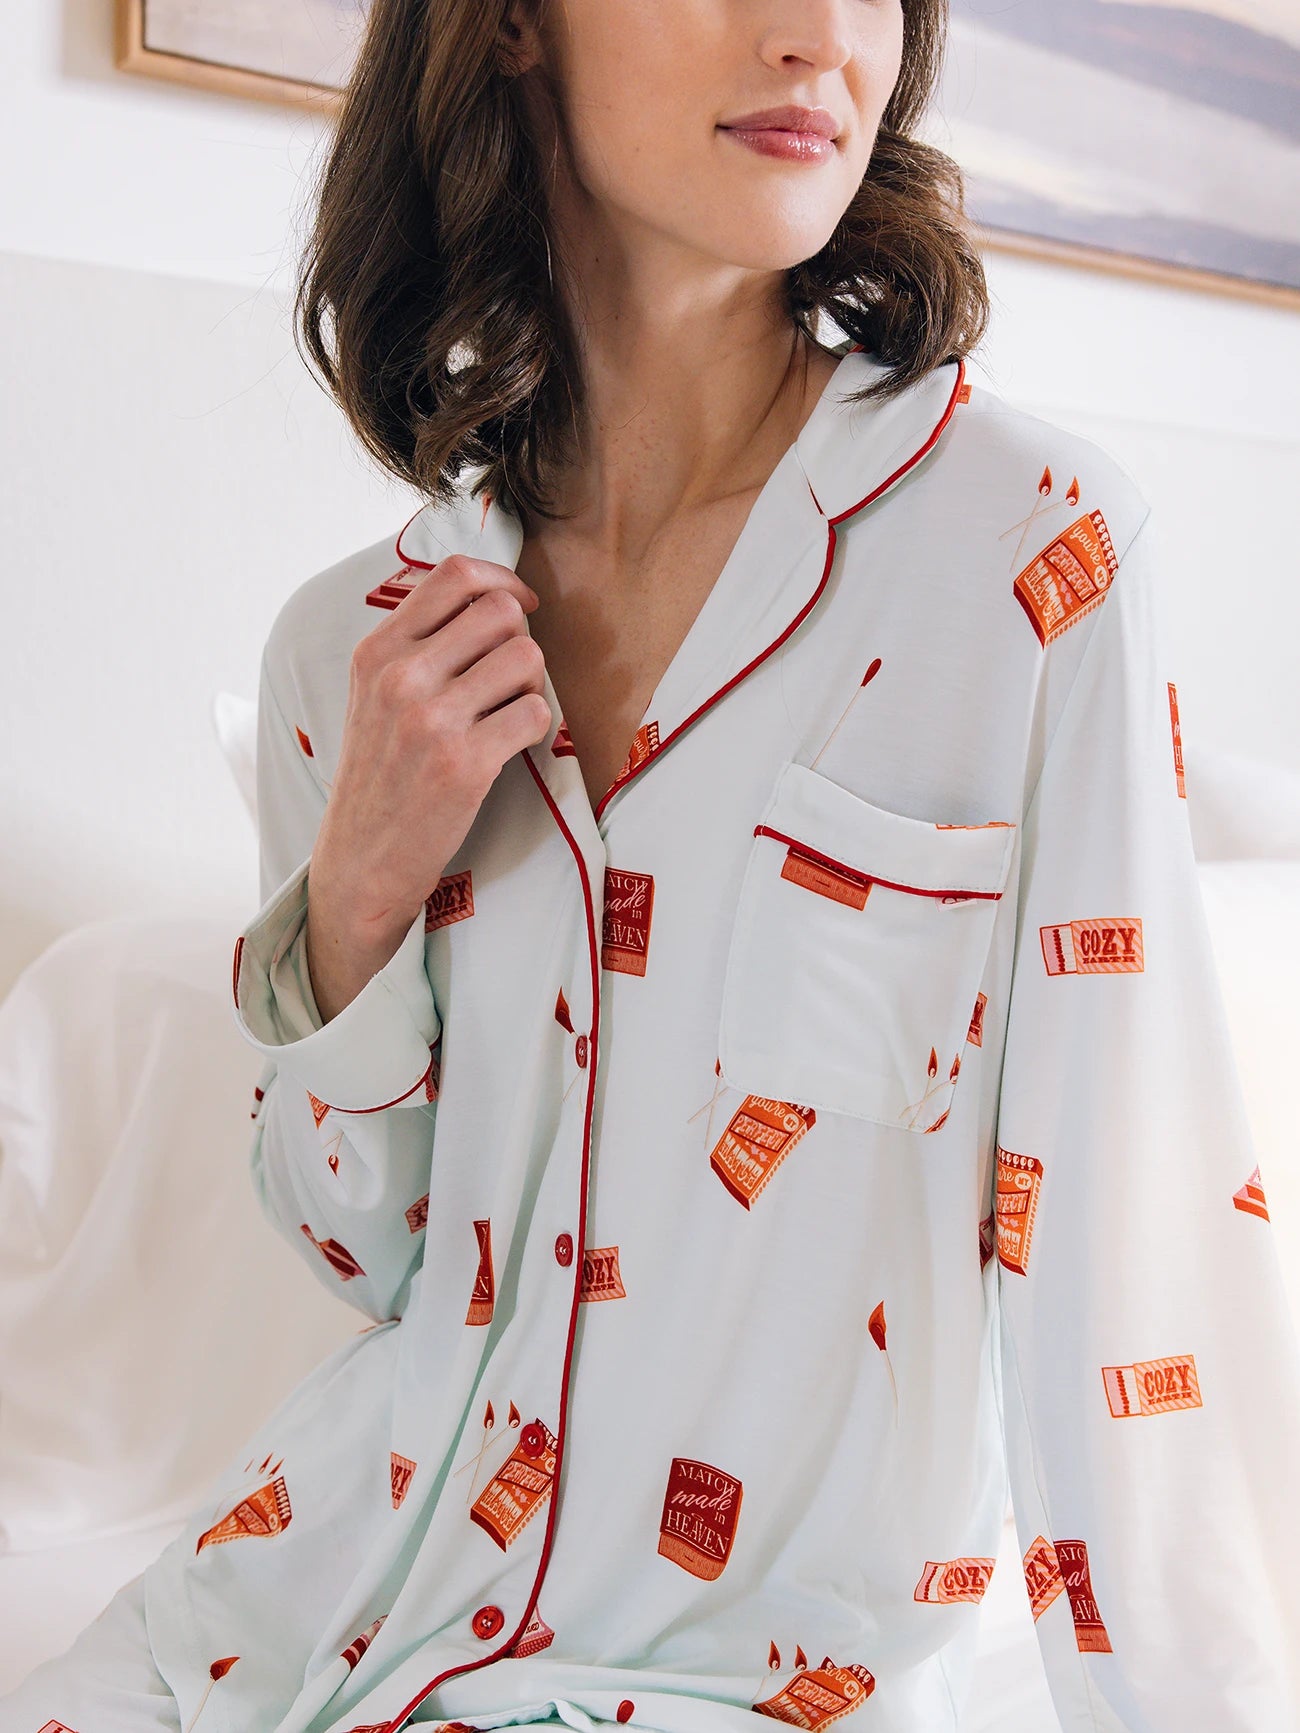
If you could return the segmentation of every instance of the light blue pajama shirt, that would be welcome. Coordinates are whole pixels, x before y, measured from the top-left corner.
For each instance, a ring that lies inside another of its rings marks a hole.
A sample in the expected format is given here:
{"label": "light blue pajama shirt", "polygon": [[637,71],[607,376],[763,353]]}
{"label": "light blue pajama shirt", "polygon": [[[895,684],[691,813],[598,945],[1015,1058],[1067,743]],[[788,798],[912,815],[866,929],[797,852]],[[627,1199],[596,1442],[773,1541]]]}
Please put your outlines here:
{"label": "light blue pajama shirt", "polygon": [[[618,779],[592,809],[549,677],[547,738],[510,758],[394,959],[322,1028],[302,954],[308,861],[339,753],[353,646],[451,551],[514,566],[522,541],[514,514],[470,487],[305,582],[277,617],[264,658],[258,758],[265,905],[238,940],[232,981],[240,1029],[265,1056],[250,1174],[266,1212],[311,1272],[368,1320],[241,1446],[183,1532],[141,1578],[149,1652],[188,1733],[392,1733],[412,1720],[487,1728],[561,1711],[568,1724],[729,1733],[765,1716],[802,1728],[911,1733],[956,1729],[1010,1484],[1033,1624],[1064,1733],[1294,1733],[1299,1724],[1300,1361],[1212,955],[1188,826],[1175,686],[1163,635],[1161,524],[1124,468],[1090,441],[1011,407],[951,361],[883,406],[846,400],[882,368],[848,345],[813,414],[760,493],[727,563],[649,702]],[[55,1661],[0,1707],[0,1733],[125,1733],[129,1724]]]}

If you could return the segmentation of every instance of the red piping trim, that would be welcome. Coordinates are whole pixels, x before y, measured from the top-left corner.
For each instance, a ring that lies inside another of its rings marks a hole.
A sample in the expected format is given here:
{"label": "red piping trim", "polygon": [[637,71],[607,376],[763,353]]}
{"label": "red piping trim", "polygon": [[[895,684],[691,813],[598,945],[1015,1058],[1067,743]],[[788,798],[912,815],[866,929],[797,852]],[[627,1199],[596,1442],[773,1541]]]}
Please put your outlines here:
{"label": "red piping trim", "polygon": [[238,988],[244,936],[240,935],[236,939],[233,956],[232,975],[232,986],[235,1008],[239,1010]]}
{"label": "red piping trim", "polygon": [[[612,783],[593,810],[598,822],[610,799],[661,755],[675,739],[733,687],[778,648],[802,622],[819,598],[825,586],[833,560],[836,543],[836,526],[866,507],[926,454],[934,445],[954,413],[965,374],[964,360],[959,359],[954,387],[945,410],[926,441],[902,464],[867,495],[834,518],[827,518],[827,553],[821,577],[812,594],[790,623],[771,644],[699,706],[669,734],[661,739],[659,745],[626,775]],[[809,483],[809,488],[818,510],[822,509]]]}
{"label": "red piping trim", "polygon": [[391,1101],[372,1107],[361,1109],[351,1109],[339,1107],[331,1103],[324,1104],[332,1111],[359,1116],[388,1109],[407,1099],[427,1082],[432,1070],[432,1058],[428,1067],[413,1086]]}
{"label": "red piping trim", "polygon": [[[556,1466],[543,1545],[532,1593],[516,1627],[504,1645],[478,1661],[452,1667],[436,1676],[382,1729],[382,1733],[394,1733],[428,1693],[453,1676],[478,1669],[506,1656],[522,1635],[532,1616],[548,1561],[558,1509],[557,1490],[564,1449],[570,1376],[584,1263],[580,1254],[575,1260],[574,1286],[562,1378],[560,1410],[557,1423]],[[600,1001],[600,965],[590,881],[581,851],[529,753],[525,748],[522,757],[573,854],[579,873],[585,905],[592,993],[592,1023],[590,1033],[577,1244],[580,1250],[586,1242],[587,1202]]]}
{"label": "red piping trim", "polygon": [[883,887],[934,898],[953,896],[998,900],[1003,895],[1001,891],[970,890],[960,887],[933,890],[885,880],[820,852],[801,840],[762,824],[754,827],[754,836],[763,835],[791,845],[797,853],[840,872],[861,884],[877,884]]}

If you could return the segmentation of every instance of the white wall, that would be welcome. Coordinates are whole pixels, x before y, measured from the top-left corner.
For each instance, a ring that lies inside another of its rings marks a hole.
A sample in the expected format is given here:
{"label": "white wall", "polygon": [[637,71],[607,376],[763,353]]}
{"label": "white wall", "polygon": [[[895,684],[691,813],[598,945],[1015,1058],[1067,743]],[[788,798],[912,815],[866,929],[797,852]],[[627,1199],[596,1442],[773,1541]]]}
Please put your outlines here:
{"label": "white wall", "polygon": [[[293,586],[346,552],[398,529],[420,502],[372,467],[292,349],[286,298],[309,172],[323,141],[307,113],[207,95],[113,70],[108,0],[16,0],[6,18],[9,58],[0,63],[0,146],[10,167],[0,208],[0,355],[5,381],[0,453],[0,987],[56,933],[93,915],[206,903],[240,924],[256,903],[253,837],[213,744],[208,705],[221,687],[253,695],[259,651],[274,612]],[[1090,434],[1123,460],[1169,521],[1168,612],[1184,735],[1300,766],[1300,688],[1289,667],[1300,614],[1290,510],[1300,452],[1293,405],[1300,372],[1300,318],[1276,307],[989,253],[996,320],[972,372],[1032,411]]]}

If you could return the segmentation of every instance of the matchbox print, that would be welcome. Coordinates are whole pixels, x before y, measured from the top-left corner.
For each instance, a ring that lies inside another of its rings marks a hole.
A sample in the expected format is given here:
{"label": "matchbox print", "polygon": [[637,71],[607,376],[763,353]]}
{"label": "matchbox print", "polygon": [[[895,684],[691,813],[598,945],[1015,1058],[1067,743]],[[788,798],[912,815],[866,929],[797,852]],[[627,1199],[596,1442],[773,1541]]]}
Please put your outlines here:
{"label": "matchbox print", "polygon": [[938,1604],[948,1604],[959,1601],[978,1602],[983,1598],[996,1562],[995,1558],[977,1557],[962,1557],[944,1561],[927,1561],[913,1593],[914,1601]]}
{"label": "matchbox print", "polygon": [[470,1510],[470,1516],[504,1552],[551,1494],[556,1471],[558,1440],[539,1418],[522,1427],[510,1456],[502,1463]]}
{"label": "matchbox print", "polygon": [[743,1491],[740,1481],[717,1467],[693,1459],[672,1458],[661,1518],[657,1552],[699,1578],[711,1580],[719,1578],[731,1555]]}
{"label": "matchbox print", "polygon": [[1040,926],[1040,940],[1047,973],[1052,974],[1142,972],[1144,967],[1142,923],[1139,917],[1075,919],[1064,924]]}
{"label": "matchbox print", "polygon": [[1049,1541],[1039,1534],[1023,1557],[1022,1564],[1034,1622],[1065,1589],[1071,1610],[1077,1647],[1081,1652],[1112,1652],[1112,1647],[1092,1591],[1086,1543],[1079,1539]]}
{"label": "matchbox print", "polygon": [[774,1099],[746,1095],[731,1117],[710,1154],[710,1166],[728,1192],[747,1209],[767,1185],[781,1163],[816,1122],[816,1112],[813,1108]]}
{"label": "matchbox print", "polygon": [[658,751],[660,743],[659,727],[657,721],[651,721],[638,727],[622,765],[615,778],[612,787],[623,781]]}
{"label": "matchbox print", "polygon": [[359,1274],[364,1276],[366,1272],[344,1245],[332,1238],[317,1240],[306,1223],[300,1223],[300,1230],[317,1248],[344,1282]]}
{"label": "matchbox print", "polygon": [[[801,1648],[796,1648],[796,1673],[774,1696],[751,1703],[752,1711],[802,1729],[824,1729],[859,1707],[875,1689],[875,1678],[867,1668],[859,1664],[836,1665],[828,1655],[819,1667],[810,1669]],[[769,1660],[769,1670],[780,1671],[780,1654],[773,1643]]]}
{"label": "matchbox print", "polygon": [[969,1044],[982,1046],[982,1034],[985,1011],[987,1003],[987,995],[981,991],[977,993],[976,1003],[972,1015],[966,1038]]}
{"label": "matchbox print", "polygon": [[491,1245],[491,1227],[489,1218],[472,1222],[478,1242],[479,1257],[471,1299],[465,1322],[469,1325],[485,1325],[491,1323],[494,1311],[495,1287]]}
{"label": "matchbox print", "polygon": [[1246,1213],[1253,1214],[1265,1220],[1270,1220],[1260,1173],[1260,1169],[1257,1165],[1243,1186],[1233,1194],[1234,1207]]}
{"label": "matchbox print", "polygon": [[626,1298],[626,1291],[620,1278],[618,1246],[591,1248],[583,1252],[580,1301],[596,1301]]}
{"label": "matchbox print", "polygon": [[996,1253],[996,1237],[995,1214],[991,1213],[979,1222],[979,1251],[981,1271]]}
{"label": "matchbox print", "polygon": [[865,875],[841,863],[815,856],[801,845],[792,843],[788,847],[780,871],[781,877],[816,893],[859,910],[864,908],[873,882]]}
{"label": "matchbox print", "polygon": [[195,1550],[196,1555],[206,1547],[243,1538],[266,1538],[283,1532],[292,1520],[292,1507],[285,1480],[273,1471],[274,1477],[239,1500],[229,1512],[199,1536]]}
{"label": "matchbox print", "polygon": [[[931,1047],[926,1067],[927,1087],[919,1100],[908,1105],[899,1117],[899,1123],[912,1126],[932,1094],[946,1085],[955,1083],[961,1069],[961,1053],[955,1054],[944,1084],[934,1082],[940,1068],[936,1048]],[[927,1133],[935,1132],[942,1128],[948,1117],[950,1109],[945,1108],[938,1118],[922,1129]]]}
{"label": "matchbox print", "polygon": [[427,1227],[429,1195],[426,1191],[415,1203],[408,1207],[404,1213],[409,1231],[414,1234]]}
{"label": "matchbox print", "polygon": [[1000,1265],[1013,1273],[1026,1274],[1031,1240],[1043,1175],[1042,1163],[1036,1157],[1010,1152],[999,1145],[996,1150],[997,1170],[996,1206],[997,1249]]}
{"label": "matchbox print", "polygon": [[576,750],[567,726],[567,722],[561,719],[551,746],[552,755],[556,757],[576,756]]}
{"label": "matchbox print", "polygon": [[506,1653],[513,1658],[526,1658],[544,1650],[554,1642],[555,1631],[546,1622],[535,1609],[528,1623],[518,1639]]}
{"label": "matchbox print", "polygon": [[1177,794],[1181,798],[1186,798],[1182,745],[1177,696],[1175,684],[1171,681],[1167,683],[1171,724],[1171,730]]}
{"label": "matchbox print", "polygon": [[441,878],[426,901],[424,930],[426,934],[442,927],[470,917],[474,914],[471,869],[466,869]]}
{"label": "matchbox print", "polygon": [[1193,1355],[1181,1355],[1122,1366],[1106,1366],[1102,1368],[1106,1395],[1112,1416],[1122,1418],[1158,1415],[1202,1405]]}
{"label": "matchbox print", "polygon": [[410,591],[418,580],[415,568],[403,565],[396,573],[370,590],[365,597],[366,605],[389,610],[395,609]]}
{"label": "matchbox print", "polygon": [[1076,519],[1016,576],[1012,591],[1027,616],[1041,644],[1045,647],[1102,602],[1119,565],[1102,512],[1095,510]]}
{"label": "matchbox print", "polygon": [[389,1615],[385,1614],[378,1617],[341,1652],[341,1658],[347,1662],[349,1671],[353,1670]]}
{"label": "matchbox print", "polygon": [[601,966],[605,970],[642,976],[646,973],[654,894],[654,876],[607,866],[605,870],[601,957]]}
{"label": "matchbox print", "polygon": [[391,1498],[393,1509],[399,1509],[404,1500],[417,1467],[416,1462],[394,1451],[390,1453]]}

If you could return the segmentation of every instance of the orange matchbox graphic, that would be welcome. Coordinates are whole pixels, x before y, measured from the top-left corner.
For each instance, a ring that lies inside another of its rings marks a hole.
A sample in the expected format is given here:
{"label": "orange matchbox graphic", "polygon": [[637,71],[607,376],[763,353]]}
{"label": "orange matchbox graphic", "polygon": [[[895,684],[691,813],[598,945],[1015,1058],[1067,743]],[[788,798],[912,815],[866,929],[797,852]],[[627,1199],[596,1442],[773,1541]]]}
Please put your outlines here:
{"label": "orange matchbox graphic", "polygon": [[746,1095],[731,1117],[710,1156],[711,1167],[731,1195],[747,1209],[766,1186],[783,1160],[816,1122],[815,1109],[783,1101]]}
{"label": "orange matchbox graphic", "polygon": [[404,1500],[417,1465],[414,1461],[394,1452],[390,1452],[390,1471],[392,1504],[394,1509],[399,1508]]}
{"label": "orange matchbox graphic", "polygon": [[[776,1719],[796,1728],[822,1730],[858,1708],[871,1694],[875,1687],[875,1678],[865,1666],[855,1663],[836,1665],[828,1655],[817,1668],[809,1668],[802,1649],[796,1648],[796,1672],[774,1696],[752,1703],[753,1713]],[[780,1671],[780,1656],[773,1643],[769,1659],[769,1671]]]}
{"label": "orange matchbox graphic", "polygon": [[556,1471],[558,1440],[539,1418],[522,1427],[512,1452],[499,1467],[470,1510],[471,1519],[491,1537],[504,1552],[551,1493]]}
{"label": "orange matchbox graphic", "polygon": [[983,1598],[996,1562],[994,1557],[960,1557],[952,1560],[938,1561],[927,1560],[913,1595],[914,1601],[941,1604],[947,1604],[960,1601],[977,1602]]}
{"label": "orange matchbox graphic", "polygon": [[1233,1206],[1246,1213],[1253,1214],[1265,1220],[1270,1219],[1258,1164],[1243,1186],[1233,1193]]}
{"label": "orange matchbox graphic", "polygon": [[1024,1556],[1022,1563],[1033,1619],[1037,1620],[1065,1589],[1071,1609],[1077,1648],[1082,1652],[1113,1652],[1092,1591],[1086,1543],[1078,1539],[1051,1541],[1039,1534]]}
{"label": "orange matchbox graphic", "polygon": [[490,1219],[474,1220],[473,1225],[478,1242],[479,1256],[472,1295],[465,1322],[471,1325],[483,1325],[491,1322],[494,1310],[495,1288],[492,1256]]}
{"label": "orange matchbox graphic", "polygon": [[1138,917],[1082,919],[1040,927],[1040,940],[1048,975],[1094,973],[1141,972],[1144,968],[1142,922]]}
{"label": "orange matchbox graphic", "polygon": [[1126,1366],[1104,1366],[1102,1370],[1106,1394],[1111,1414],[1116,1417],[1134,1417],[1155,1415],[1202,1406],[1194,1358],[1191,1354],[1134,1363]]}
{"label": "orange matchbox graphic", "polygon": [[1172,742],[1177,793],[1180,798],[1186,798],[1182,744],[1176,687],[1173,682],[1167,682],[1171,725]]}
{"label": "orange matchbox graphic", "polygon": [[399,571],[370,590],[365,599],[367,605],[383,609],[395,609],[415,585],[415,567],[403,566]]}
{"label": "orange matchbox graphic", "polygon": [[1078,518],[1042,551],[1014,578],[1013,591],[1044,647],[1102,602],[1118,567],[1108,527],[1099,509]]}
{"label": "orange matchbox graphic", "polygon": [[196,1556],[204,1547],[248,1537],[266,1538],[282,1532],[292,1520],[291,1504],[283,1476],[278,1476],[242,1498],[227,1515],[200,1535],[195,1548]]}
{"label": "orange matchbox graphic", "polygon": [[1026,1274],[1031,1239],[1043,1175],[1042,1163],[1036,1157],[1010,1152],[999,1145],[996,1151],[997,1163],[996,1220],[997,1252],[1000,1264],[1012,1272]]}
{"label": "orange matchbox graphic", "polygon": [[597,1301],[627,1298],[619,1269],[619,1253],[617,1245],[600,1248],[591,1248],[583,1252],[582,1265],[582,1278],[579,1301]]}
{"label": "orange matchbox graphic", "polygon": [[426,934],[445,926],[470,917],[474,914],[471,869],[465,870],[441,877],[427,900],[424,929]]}

